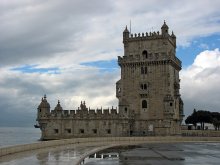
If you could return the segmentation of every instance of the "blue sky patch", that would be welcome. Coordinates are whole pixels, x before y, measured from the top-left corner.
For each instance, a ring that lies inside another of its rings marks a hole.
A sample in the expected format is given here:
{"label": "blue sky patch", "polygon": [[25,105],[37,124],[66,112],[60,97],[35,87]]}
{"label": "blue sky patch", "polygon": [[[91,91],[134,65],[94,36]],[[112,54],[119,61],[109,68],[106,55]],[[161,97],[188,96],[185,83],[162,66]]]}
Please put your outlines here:
{"label": "blue sky patch", "polygon": [[112,72],[118,69],[119,69],[118,62],[117,64],[117,59],[114,59],[110,60],[105,60],[107,61],[102,60],[98,61],[90,62],[81,63],[80,65],[86,66],[90,66],[95,67],[100,69],[100,71],[108,72]]}
{"label": "blue sky patch", "polygon": [[186,47],[177,47],[176,53],[179,58],[182,62],[182,66],[185,67],[186,67],[192,64],[196,56],[200,53],[206,50],[213,50],[217,48],[220,48],[220,35],[218,34],[214,34],[206,37],[200,37],[196,38],[191,42],[190,46]]}
{"label": "blue sky patch", "polygon": [[60,73],[60,69],[58,67],[46,68],[42,68],[36,67],[39,65],[23,65],[23,66],[10,69],[13,71],[19,71],[23,73],[47,73],[54,74],[58,74]]}

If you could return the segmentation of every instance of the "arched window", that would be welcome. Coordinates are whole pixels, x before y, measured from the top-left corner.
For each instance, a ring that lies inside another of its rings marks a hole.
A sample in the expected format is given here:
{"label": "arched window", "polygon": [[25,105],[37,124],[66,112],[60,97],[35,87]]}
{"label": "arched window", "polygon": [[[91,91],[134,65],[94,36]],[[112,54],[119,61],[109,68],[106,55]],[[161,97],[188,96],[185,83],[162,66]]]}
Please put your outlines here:
{"label": "arched window", "polygon": [[140,88],[143,90],[147,90],[147,84],[146,83],[142,83],[141,85],[140,83]]}
{"label": "arched window", "polygon": [[145,50],[142,52],[143,58],[146,58],[147,60],[148,56],[148,52]]}
{"label": "arched window", "polygon": [[146,100],[142,100],[142,108],[147,108],[147,101]]}

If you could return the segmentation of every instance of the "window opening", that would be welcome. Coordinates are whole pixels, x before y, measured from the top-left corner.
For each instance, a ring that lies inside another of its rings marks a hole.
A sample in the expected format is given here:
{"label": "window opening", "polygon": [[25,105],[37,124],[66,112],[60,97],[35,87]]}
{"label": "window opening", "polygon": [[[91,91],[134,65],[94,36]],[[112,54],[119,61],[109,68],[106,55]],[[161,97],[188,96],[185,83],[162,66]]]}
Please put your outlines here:
{"label": "window opening", "polygon": [[108,129],[106,130],[107,134],[111,134],[111,129]]}
{"label": "window opening", "polygon": [[143,57],[147,59],[148,57],[148,53],[145,49],[142,53]]}
{"label": "window opening", "polygon": [[93,133],[96,134],[97,134],[97,129],[93,129]]}
{"label": "window opening", "polygon": [[59,130],[58,129],[54,129],[54,133],[57,134],[59,133]]}
{"label": "window opening", "polygon": [[141,67],[141,74],[147,74],[147,67]]}
{"label": "window opening", "polygon": [[142,108],[147,108],[147,101],[146,100],[142,100]]}
{"label": "window opening", "polygon": [[71,129],[65,129],[66,134],[67,133],[71,133]]}

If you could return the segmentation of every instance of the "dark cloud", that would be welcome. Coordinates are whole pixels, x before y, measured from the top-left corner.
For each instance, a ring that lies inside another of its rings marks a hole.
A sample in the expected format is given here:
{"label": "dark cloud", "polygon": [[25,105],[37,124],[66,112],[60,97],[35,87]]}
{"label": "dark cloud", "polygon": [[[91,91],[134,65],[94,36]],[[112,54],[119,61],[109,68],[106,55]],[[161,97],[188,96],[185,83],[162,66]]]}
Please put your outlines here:
{"label": "dark cloud", "polygon": [[74,42],[79,42],[81,37],[80,36],[89,28],[90,22],[93,17],[98,17],[103,14],[111,11],[112,7],[108,1],[101,1],[93,0],[88,3],[87,1],[55,1],[51,2],[51,1],[31,1],[26,3],[22,6],[17,4],[13,7],[14,4],[9,2],[7,6],[6,4],[0,18],[1,21],[0,30],[1,37],[0,42],[0,57],[1,61],[0,66],[11,64],[28,63],[35,61],[37,64],[39,58],[48,59],[46,58],[51,58],[58,53],[72,51],[76,49]]}

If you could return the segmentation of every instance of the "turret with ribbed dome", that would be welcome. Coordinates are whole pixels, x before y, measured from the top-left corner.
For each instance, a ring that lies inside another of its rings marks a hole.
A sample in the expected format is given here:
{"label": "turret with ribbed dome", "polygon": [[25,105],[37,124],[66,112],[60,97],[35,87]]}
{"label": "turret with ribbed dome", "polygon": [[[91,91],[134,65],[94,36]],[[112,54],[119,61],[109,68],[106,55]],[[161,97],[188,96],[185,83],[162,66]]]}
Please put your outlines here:
{"label": "turret with ribbed dome", "polygon": [[60,104],[60,101],[58,99],[58,104],[56,106],[54,110],[57,111],[62,111],[63,109]]}
{"label": "turret with ribbed dome", "polygon": [[176,47],[176,36],[172,30],[172,32],[171,37],[175,47]]}
{"label": "turret with ribbed dome", "polygon": [[123,41],[129,38],[129,34],[130,34],[129,30],[128,30],[126,25],[124,32],[123,30]]}
{"label": "turret with ribbed dome", "polygon": [[38,117],[47,117],[47,116],[50,112],[50,104],[48,103],[46,98],[47,98],[45,94],[41,101],[40,105],[38,107]]}
{"label": "turret with ribbed dome", "polygon": [[162,25],[161,30],[162,35],[166,36],[168,33],[169,27],[167,25],[165,20],[164,19],[164,24]]}
{"label": "turret with ribbed dome", "polygon": [[38,107],[39,108],[50,108],[50,104],[47,102],[46,95],[44,95],[44,98],[43,96],[40,104]]}

